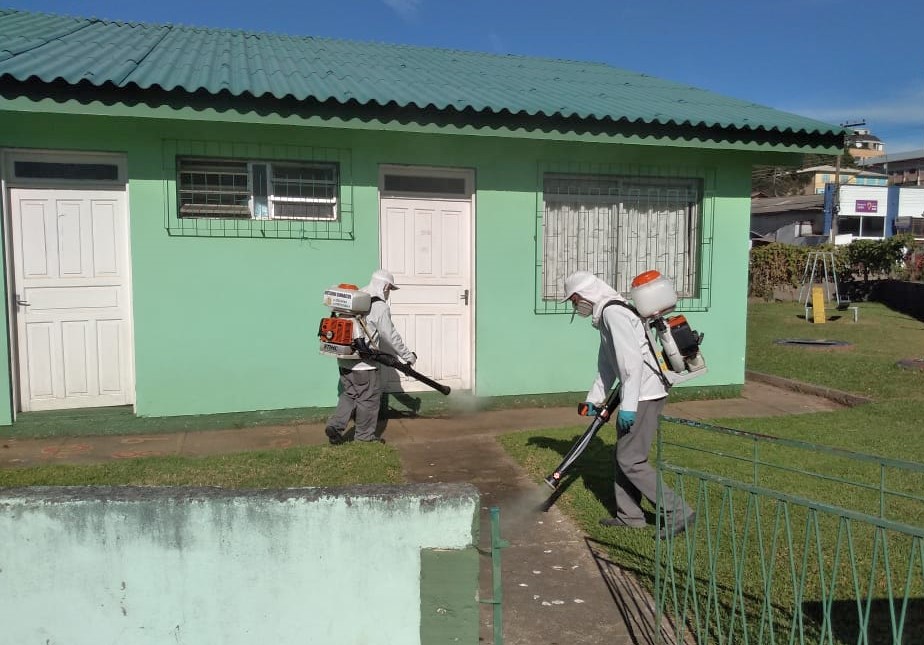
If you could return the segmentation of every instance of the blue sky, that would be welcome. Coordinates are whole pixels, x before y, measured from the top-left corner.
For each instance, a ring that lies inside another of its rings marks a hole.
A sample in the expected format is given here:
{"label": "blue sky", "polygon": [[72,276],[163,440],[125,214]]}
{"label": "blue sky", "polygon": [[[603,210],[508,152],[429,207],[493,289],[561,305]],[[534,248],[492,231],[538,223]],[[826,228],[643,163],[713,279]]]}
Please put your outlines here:
{"label": "blue sky", "polygon": [[852,0],[778,0],[759,3],[748,0],[659,0],[556,0],[306,0],[285,2],[277,0],[151,0],[0,0],[3,7],[123,20],[170,23],[460,49],[484,52],[594,61],[679,82],[836,124],[865,121],[868,129],[884,141],[888,154],[924,148],[924,60],[919,43],[924,39],[924,3],[907,0],[896,5]]}

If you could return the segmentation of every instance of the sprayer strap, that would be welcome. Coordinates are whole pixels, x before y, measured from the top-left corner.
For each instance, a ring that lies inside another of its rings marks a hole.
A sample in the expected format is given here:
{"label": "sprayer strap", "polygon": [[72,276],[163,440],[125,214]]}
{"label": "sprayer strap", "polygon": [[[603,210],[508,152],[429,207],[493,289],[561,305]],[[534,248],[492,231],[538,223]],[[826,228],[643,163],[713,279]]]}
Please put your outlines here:
{"label": "sprayer strap", "polygon": [[[667,391],[669,391],[672,385],[663,372],[657,358],[658,355],[652,343],[650,335],[646,330],[644,333],[652,358],[656,361],[656,365],[652,365],[647,361],[643,361],[659,378]],[[627,309],[637,316],[643,322],[643,328],[647,327],[647,322],[633,305],[625,301],[613,299],[606,303],[601,310],[601,318],[602,312],[607,307],[615,304]]]}

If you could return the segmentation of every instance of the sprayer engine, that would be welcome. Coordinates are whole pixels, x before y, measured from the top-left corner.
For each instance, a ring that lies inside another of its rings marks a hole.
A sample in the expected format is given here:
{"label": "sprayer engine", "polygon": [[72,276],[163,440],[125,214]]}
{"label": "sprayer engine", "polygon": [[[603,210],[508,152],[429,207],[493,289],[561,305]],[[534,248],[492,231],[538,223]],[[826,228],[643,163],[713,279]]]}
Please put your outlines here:
{"label": "sprayer engine", "polygon": [[364,337],[363,330],[363,318],[371,309],[371,295],[350,284],[341,284],[323,291],[323,304],[332,310],[331,316],[322,318],[319,325],[318,334],[320,345],[320,353],[344,359],[360,360],[360,357],[353,345],[355,339]]}
{"label": "sprayer engine", "polygon": [[669,279],[663,276],[658,271],[648,271],[639,275],[633,280],[630,294],[634,304],[641,317],[646,320],[657,337],[662,349],[662,357],[667,367],[676,374],[687,373],[692,374],[705,369],[705,362],[699,349],[704,335],[693,330],[683,315],[676,315],[665,319],[665,315],[673,311],[677,302],[677,296]]}

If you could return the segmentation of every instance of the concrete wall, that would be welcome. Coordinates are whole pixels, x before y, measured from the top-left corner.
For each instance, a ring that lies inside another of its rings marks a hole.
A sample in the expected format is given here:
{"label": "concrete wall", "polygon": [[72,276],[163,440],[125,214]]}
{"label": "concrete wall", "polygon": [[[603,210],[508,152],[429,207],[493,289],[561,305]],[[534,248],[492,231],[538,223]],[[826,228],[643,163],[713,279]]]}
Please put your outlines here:
{"label": "concrete wall", "polygon": [[478,643],[477,491],[467,484],[244,491],[166,488],[37,488],[0,490],[0,643],[56,645],[220,643],[224,645],[332,643],[351,644]]}
{"label": "concrete wall", "polygon": [[894,280],[879,280],[873,282],[867,299],[884,304],[891,309],[913,317],[924,322],[924,284],[920,283],[905,282]]}

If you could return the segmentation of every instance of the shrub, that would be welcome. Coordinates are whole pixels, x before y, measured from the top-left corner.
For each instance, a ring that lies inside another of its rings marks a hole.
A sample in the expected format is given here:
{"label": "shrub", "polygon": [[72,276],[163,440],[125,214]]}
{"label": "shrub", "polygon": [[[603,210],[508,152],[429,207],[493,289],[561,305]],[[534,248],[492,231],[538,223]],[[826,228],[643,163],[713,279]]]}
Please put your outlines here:
{"label": "shrub", "polygon": [[[872,277],[879,278],[902,274],[916,274],[918,280],[924,271],[924,249],[914,252],[914,239],[908,235],[900,235],[881,240],[856,240],[846,246],[825,245],[812,247],[798,246],[781,243],[775,243],[751,249],[749,271],[749,296],[772,300],[775,288],[795,288],[801,285],[805,275],[809,252],[829,251],[834,253],[834,270],[838,284],[845,285],[861,277],[868,282]],[[816,275],[816,281],[823,278]]]}
{"label": "shrub", "polygon": [[914,245],[914,237],[903,233],[883,240],[854,240],[847,248],[849,263],[856,274],[862,275],[864,281],[869,281],[870,277],[889,278],[899,270],[907,253]]}

